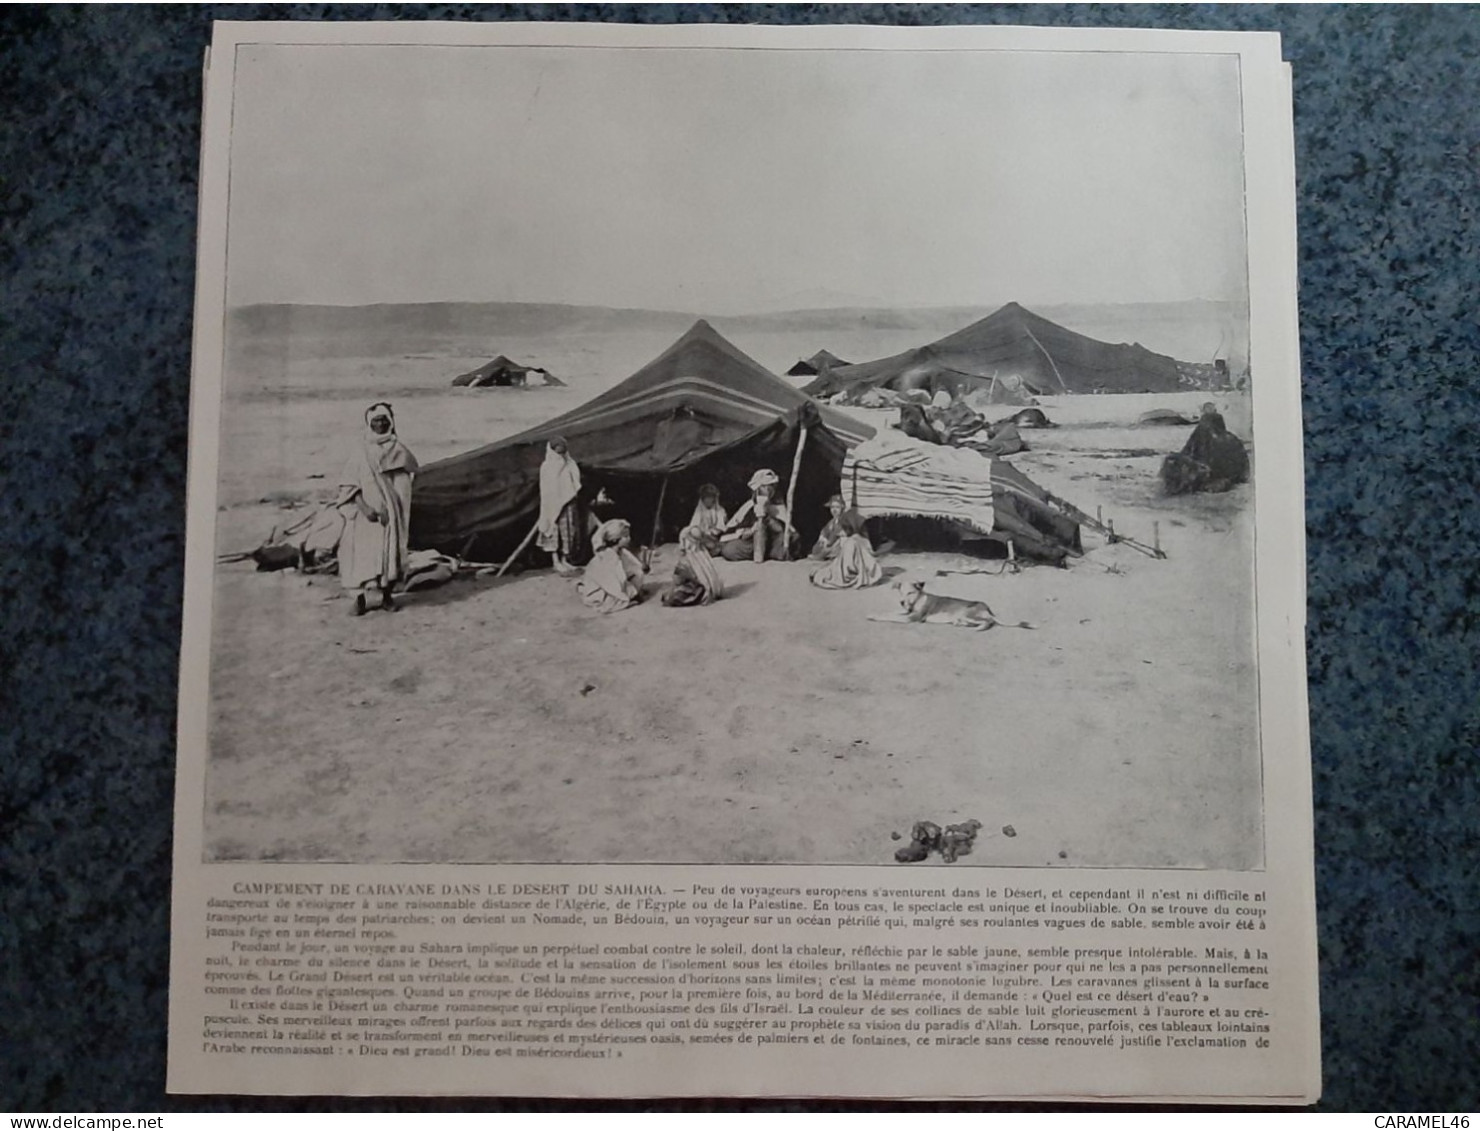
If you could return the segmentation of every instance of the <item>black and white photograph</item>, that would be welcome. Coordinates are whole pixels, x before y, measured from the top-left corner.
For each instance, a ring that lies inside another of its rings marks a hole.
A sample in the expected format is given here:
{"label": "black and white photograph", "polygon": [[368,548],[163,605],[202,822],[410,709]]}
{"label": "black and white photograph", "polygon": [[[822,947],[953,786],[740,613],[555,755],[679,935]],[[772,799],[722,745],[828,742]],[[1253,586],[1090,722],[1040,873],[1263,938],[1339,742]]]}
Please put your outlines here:
{"label": "black and white photograph", "polygon": [[1261,369],[1252,327],[1243,91],[1238,53],[811,47],[794,40],[768,47],[236,43],[229,146],[201,849],[204,862],[885,865],[893,869],[1118,868],[1259,871],[1267,860],[1255,563],[1256,401],[1296,375]]}

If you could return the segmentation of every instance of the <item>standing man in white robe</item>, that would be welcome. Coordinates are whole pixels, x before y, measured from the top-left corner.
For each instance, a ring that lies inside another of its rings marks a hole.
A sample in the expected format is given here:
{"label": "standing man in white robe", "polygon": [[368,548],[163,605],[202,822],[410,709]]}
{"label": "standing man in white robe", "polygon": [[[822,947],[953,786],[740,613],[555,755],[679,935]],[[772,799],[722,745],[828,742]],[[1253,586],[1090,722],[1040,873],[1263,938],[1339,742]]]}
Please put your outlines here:
{"label": "standing man in white robe", "polygon": [[552,555],[557,573],[569,576],[577,571],[570,559],[578,552],[581,535],[578,500],[581,484],[581,474],[575,459],[570,456],[566,439],[558,436],[549,440],[539,475],[540,503],[538,522],[538,546]]}
{"label": "standing man in white robe", "polygon": [[372,608],[395,609],[391,590],[406,574],[412,482],[419,464],[397,435],[392,407],[388,402],[377,402],[365,411],[366,432],[340,479],[337,505],[346,515],[346,525],[339,552],[339,572],[342,586],[353,594],[352,614],[358,616]]}

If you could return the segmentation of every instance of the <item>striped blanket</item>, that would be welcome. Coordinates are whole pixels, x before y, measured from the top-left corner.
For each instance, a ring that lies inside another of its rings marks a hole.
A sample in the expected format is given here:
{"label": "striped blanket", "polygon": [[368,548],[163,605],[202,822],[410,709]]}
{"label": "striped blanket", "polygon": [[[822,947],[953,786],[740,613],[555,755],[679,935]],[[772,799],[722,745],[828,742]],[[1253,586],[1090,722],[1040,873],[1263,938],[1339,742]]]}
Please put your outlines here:
{"label": "striped blanket", "polygon": [[974,451],[943,446],[924,448],[912,444],[908,438],[881,430],[875,437],[848,452],[842,474],[842,493],[865,517],[916,516],[956,521],[984,534],[991,534],[995,525],[991,460]]}

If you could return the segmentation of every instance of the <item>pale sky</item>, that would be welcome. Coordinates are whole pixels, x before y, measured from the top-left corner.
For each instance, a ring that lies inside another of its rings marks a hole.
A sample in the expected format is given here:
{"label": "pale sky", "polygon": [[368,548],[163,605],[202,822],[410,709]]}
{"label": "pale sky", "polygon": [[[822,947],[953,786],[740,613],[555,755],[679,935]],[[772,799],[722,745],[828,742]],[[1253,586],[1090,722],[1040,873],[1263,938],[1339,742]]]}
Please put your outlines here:
{"label": "pale sky", "polygon": [[229,304],[472,301],[564,302],[724,315],[831,305],[974,305],[1008,298],[1037,304],[1246,299],[1239,77],[1235,56],[1099,53],[368,46],[243,46],[239,55],[233,115],[228,275]]}

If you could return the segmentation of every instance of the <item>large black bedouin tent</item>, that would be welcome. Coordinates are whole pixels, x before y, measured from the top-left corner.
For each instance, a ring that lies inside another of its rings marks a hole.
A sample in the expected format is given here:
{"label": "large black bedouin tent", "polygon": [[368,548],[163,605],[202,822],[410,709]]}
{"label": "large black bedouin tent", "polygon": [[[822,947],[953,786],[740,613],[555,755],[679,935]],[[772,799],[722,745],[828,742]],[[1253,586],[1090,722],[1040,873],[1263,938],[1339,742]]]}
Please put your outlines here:
{"label": "large black bedouin tent", "polygon": [[842,393],[851,400],[872,389],[947,391],[955,395],[990,389],[994,381],[1016,381],[1034,394],[1168,392],[1181,389],[1177,361],[1136,344],[1109,344],[1066,329],[1012,302],[990,315],[935,342],[887,358],[829,369],[802,390],[813,396],[824,397]]}
{"label": "large black bedouin tent", "polygon": [[463,551],[490,561],[513,551],[532,527],[538,512],[538,474],[548,439],[563,435],[583,474],[583,495],[604,486],[616,502],[615,514],[632,522],[635,543],[644,544],[652,537],[656,517],[662,533],[670,538],[690,518],[702,483],[718,485],[724,505],[732,512],[747,496],[746,481],[761,466],[776,471],[786,491],[801,426],[808,428],[795,496],[795,523],[807,545],[827,519],[826,498],[838,491],[845,450],[873,436],[873,428],[816,402],[758,364],[701,320],[663,353],[621,383],[571,411],[514,437],[425,466],[415,479],[410,533],[413,546]]}

